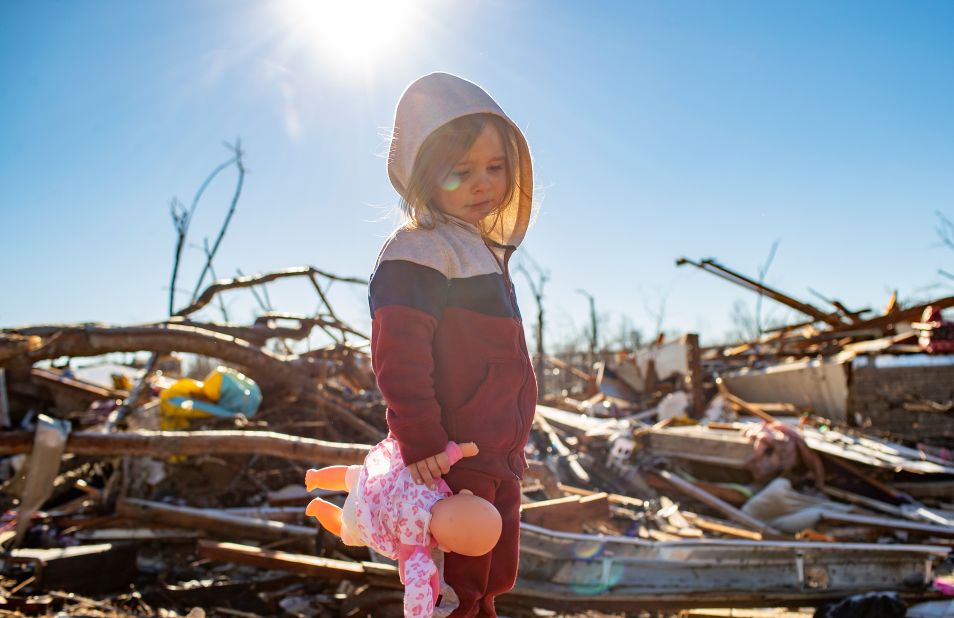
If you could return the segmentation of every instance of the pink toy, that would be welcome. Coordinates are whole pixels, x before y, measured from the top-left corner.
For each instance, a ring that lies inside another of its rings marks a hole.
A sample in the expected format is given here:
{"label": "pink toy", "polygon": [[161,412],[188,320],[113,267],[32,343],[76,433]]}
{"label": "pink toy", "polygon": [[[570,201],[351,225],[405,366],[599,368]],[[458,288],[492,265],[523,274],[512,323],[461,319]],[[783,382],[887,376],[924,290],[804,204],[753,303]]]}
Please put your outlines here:
{"label": "pink toy", "polygon": [[[401,579],[405,586],[404,608],[405,616],[423,617],[432,615],[440,587],[439,573],[429,551],[435,546],[444,551],[476,556],[488,553],[499,540],[502,524],[499,512],[487,501],[466,490],[455,495],[441,478],[433,488],[414,482],[402,459],[397,441],[389,437],[371,448],[362,466],[332,466],[307,472],[305,481],[308,491],[318,488],[349,491],[343,509],[317,497],[307,506],[306,513],[319,519],[323,527],[339,536],[346,545],[367,546],[392,559],[398,559]],[[474,443],[457,444],[449,441],[445,451],[451,466],[463,457],[474,455],[479,451]]]}

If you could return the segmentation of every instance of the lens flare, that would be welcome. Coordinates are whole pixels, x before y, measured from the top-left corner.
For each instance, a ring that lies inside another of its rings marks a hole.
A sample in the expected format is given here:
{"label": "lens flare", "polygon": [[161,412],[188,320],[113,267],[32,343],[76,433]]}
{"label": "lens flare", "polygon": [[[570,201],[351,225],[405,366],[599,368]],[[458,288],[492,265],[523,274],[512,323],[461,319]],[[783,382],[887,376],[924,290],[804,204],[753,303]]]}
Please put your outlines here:
{"label": "lens flare", "polygon": [[591,561],[599,558],[603,553],[606,546],[605,542],[578,542],[573,547],[574,558],[585,561]]}
{"label": "lens flare", "polygon": [[449,174],[444,180],[441,184],[442,189],[447,192],[451,192],[457,190],[461,185],[461,180],[459,176],[455,174]]}
{"label": "lens flare", "polygon": [[612,588],[621,581],[623,574],[623,565],[614,562],[607,565],[601,561],[592,563],[593,569],[581,570],[580,579],[570,583],[570,587],[574,594],[581,596],[596,596]]}

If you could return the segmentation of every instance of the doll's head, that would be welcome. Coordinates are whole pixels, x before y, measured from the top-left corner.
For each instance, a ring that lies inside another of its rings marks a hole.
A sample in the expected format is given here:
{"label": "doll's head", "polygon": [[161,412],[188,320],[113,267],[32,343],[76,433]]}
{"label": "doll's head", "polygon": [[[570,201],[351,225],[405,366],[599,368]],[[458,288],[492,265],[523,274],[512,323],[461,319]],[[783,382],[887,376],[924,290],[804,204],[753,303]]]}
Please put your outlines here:
{"label": "doll's head", "polygon": [[446,551],[469,556],[481,556],[491,551],[500,538],[502,526],[501,516],[495,507],[488,501],[465,490],[459,493],[439,501],[432,507],[431,514],[430,533],[440,548]]}

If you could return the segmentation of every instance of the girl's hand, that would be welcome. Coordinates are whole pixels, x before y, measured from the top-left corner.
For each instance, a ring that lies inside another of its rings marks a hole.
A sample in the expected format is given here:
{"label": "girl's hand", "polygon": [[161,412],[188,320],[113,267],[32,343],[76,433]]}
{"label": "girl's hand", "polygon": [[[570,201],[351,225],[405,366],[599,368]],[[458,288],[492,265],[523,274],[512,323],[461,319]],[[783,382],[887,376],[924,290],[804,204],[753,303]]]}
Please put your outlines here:
{"label": "girl's hand", "polygon": [[408,465],[407,467],[414,481],[419,484],[425,484],[431,489],[435,488],[437,480],[439,480],[443,474],[449,472],[450,467],[447,455],[443,452]]}

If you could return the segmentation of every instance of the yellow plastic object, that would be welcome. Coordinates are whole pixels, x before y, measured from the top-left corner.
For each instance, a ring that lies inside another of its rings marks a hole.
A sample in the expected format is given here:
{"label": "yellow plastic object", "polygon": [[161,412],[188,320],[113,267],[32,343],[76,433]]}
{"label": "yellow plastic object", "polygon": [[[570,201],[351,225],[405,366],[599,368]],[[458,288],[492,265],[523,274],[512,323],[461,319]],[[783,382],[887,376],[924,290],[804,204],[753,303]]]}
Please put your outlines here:
{"label": "yellow plastic object", "polygon": [[121,390],[132,391],[133,385],[129,377],[124,374],[115,373],[110,376],[114,389]]}
{"label": "yellow plastic object", "polygon": [[233,369],[220,366],[213,371],[202,382],[187,378],[179,380],[163,391],[160,395],[160,427],[165,430],[186,429],[190,420],[196,418],[245,416],[250,417],[255,414],[262,400],[261,390],[253,380]]}
{"label": "yellow plastic object", "polygon": [[[160,393],[160,429],[165,430],[173,430],[188,429],[190,418],[206,418],[213,415],[193,406],[193,399],[206,398],[205,384],[194,379],[184,378],[176,382],[171,386]],[[174,398],[186,398],[178,404],[169,401]]]}

